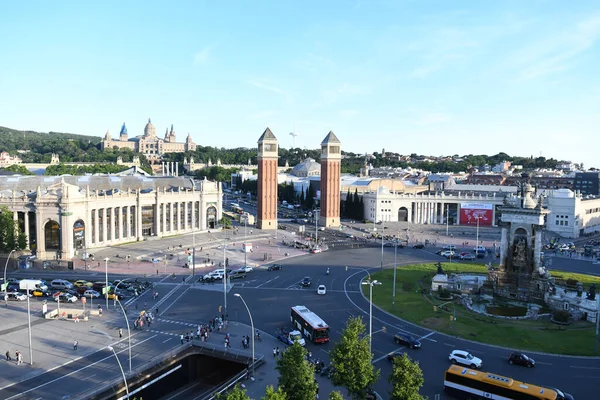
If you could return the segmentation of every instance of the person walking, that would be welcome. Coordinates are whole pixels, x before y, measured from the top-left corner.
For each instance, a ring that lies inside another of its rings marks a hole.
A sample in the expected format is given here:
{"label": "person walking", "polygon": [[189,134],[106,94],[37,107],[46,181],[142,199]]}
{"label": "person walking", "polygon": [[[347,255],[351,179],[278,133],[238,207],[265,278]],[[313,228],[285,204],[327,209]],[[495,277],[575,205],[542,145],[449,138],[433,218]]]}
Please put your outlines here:
{"label": "person walking", "polygon": [[18,351],[16,351],[17,365],[18,365],[22,364],[23,360],[22,354]]}
{"label": "person walking", "polygon": [[181,343],[183,346],[184,342],[184,336],[182,333],[180,336]]}
{"label": "person walking", "polygon": [[119,328],[118,334],[119,332],[119,337],[121,340],[123,336],[123,332],[122,328]]}
{"label": "person walking", "polygon": [[78,348],[78,342],[76,339],[73,344],[73,350],[77,350]]}
{"label": "person walking", "polygon": [[277,345],[276,352],[276,356],[279,357],[280,355],[280,350],[278,346]]}
{"label": "person walking", "polygon": [[155,310],[155,314],[158,318],[159,313],[159,309],[157,306]]}
{"label": "person walking", "polygon": [[277,350],[274,346],[273,351],[273,356],[276,357],[277,355]]}
{"label": "person walking", "polygon": [[10,351],[8,350],[7,349],[5,356],[6,354],[6,361],[12,361],[12,359],[10,355]]}

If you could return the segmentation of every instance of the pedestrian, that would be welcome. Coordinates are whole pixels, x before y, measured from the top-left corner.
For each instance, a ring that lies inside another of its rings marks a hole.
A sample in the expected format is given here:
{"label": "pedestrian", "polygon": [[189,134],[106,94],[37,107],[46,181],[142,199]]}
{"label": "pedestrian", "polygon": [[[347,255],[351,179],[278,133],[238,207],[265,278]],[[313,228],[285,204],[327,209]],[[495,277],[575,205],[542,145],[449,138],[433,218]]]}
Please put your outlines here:
{"label": "pedestrian", "polygon": [[22,354],[18,351],[16,353],[17,361],[17,365],[18,365],[22,364],[23,360],[23,358]]}
{"label": "pedestrian", "polygon": [[73,350],[77,350],[78,348],[78,342],[76,339],[73,344]]}
{"label": "pedestrian", "polygon": [[119,337],[121,340],[123,336],[123,332],[122,328],[119,328],[118,334],[119,332]]}
{"label": "pedestrian", "polygon": [[158,316],[159,314],[159,309],[157,306],[155,310],[155,315]]}
{"label": "pedestrian", "polygon": [[279,357],[280,355],[280,350],[278,346],[277,345],[276,352],[276,356]]}
{"label": "pedestrian", "polygon": [[277,350],[274,346],[273,351],[273,356],[276,357],[277,355]]}
{"label": "pedestrian", "polygon": [[159,271],[157,268],[156,270],[156,274],[158,277],[159,273]]}
{"label": "pedestrian", "polygon": [[184,336],[182,333],[180,336],[181,343],[183,346],[184,342]]}
{"label": "pedestrian", "polygon": [[99,316],[102,316],[102,311],[103,311],[101,307],[100,306],[98,310],[99,312]]}
{"label": "pedestrian", "polygon": [[6,354],[6,361],[12,361],[12,359],[10,355],[10,351],[8,350],[7,349],[5,356]]}

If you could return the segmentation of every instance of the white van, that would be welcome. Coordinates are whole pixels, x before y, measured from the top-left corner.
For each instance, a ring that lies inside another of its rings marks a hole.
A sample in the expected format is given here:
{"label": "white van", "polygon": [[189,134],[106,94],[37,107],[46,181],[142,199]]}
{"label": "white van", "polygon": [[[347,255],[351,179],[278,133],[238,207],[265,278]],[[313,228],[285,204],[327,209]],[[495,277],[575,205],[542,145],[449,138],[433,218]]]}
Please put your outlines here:
{"label": "white van", "polygon": [[62,279],[56,279],[51,282],[51,285],[50,285],[52,289],[61,290],[72,289],[74,285],[70,282],[66,280]]}
{"label": "white van", "polygon": [[24,279],[19,282],[20,288],[22,290],[28,290],[26,289],[33,290],[37,289],[44,292],[48,290],[48,288],[41,280],[29,279]]}

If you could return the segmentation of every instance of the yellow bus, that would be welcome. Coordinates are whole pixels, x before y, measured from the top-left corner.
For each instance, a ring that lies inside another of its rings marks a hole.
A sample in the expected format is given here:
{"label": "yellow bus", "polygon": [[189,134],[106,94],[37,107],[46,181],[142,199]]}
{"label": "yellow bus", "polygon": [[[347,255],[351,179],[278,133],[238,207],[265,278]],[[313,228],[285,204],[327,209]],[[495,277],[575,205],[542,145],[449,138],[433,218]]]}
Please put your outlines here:
{"label": "yellow bus", "polygon": [[575,400],[572,396],[557,389],[551,389],[522,382],[507,377],[454,365],[445,372],[444,385],[444,391],[454,398],[469,400],[486,400],[490,399],[497,400]]}

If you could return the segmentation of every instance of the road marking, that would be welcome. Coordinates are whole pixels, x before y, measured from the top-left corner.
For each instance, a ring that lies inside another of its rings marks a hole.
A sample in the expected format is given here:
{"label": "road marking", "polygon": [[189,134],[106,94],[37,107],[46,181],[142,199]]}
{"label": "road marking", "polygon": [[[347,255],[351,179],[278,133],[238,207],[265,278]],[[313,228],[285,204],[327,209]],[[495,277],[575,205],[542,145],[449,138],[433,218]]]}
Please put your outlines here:
{"label": "road marking", "polygon": [[171,337],[167,339],[162,342],[163,343],[165,343],[171,340],[173,338]]}
{"label": "road marking", "polygon": [[600,367],[592,367],[576,366],[568,366],[571,368],[581,369],[592,370],[596,370],[600,369]]}
{"label": "road marking", "polygon": [[[8,400],[22,396],[22,395],[38,389],[58,381],[64,378],[89,368],[104,361],[114,357],[111,353],[110,355],[91,364],[85,366],[77,370],[71,372],[67,374],[45,383],[32,388],[10,397],[5,400]],[[131,347],[134,347],[156,337],[158,335],[154,335],[146,339]],[[127,350],[121,350],[116,353],[120,353]],[[105,350],[107,346],[100,350]],[[66,363],[61,366],[67,365]]]}
{"label": "road marking", "polygon": [[536,364],[547,365],[553,365],[552,363],[540,362],[536,361]]}
{"label": "road marking", "polygon": [[450,347],[455,347],[455,345],[446,343],[443,344]]}
{"label": "road marking", "polygon": [[278,276],[276,276],[276,277],[269,280],[255,287],[258,288],[277,279],[280,277]]}
{"label": "road marking", "polygon": [[388,354],[391,354],[392,352],[385,354],[382,356],[378,358],[373,360],[372,363],[373,364],[374,364],[386,358],[387,358]]}
{"label": "road marking", "polygon": [[[168,306],[163,310],[162,311],[163,314],[179,300],[191,287],[192,286],[187,286],[185,290],[174,300],[173,300],[169,306]],[[170,295],[176,289],[174,289],[168,294]],[[165,298],[163,298],[163,301],[167,299]]]}

